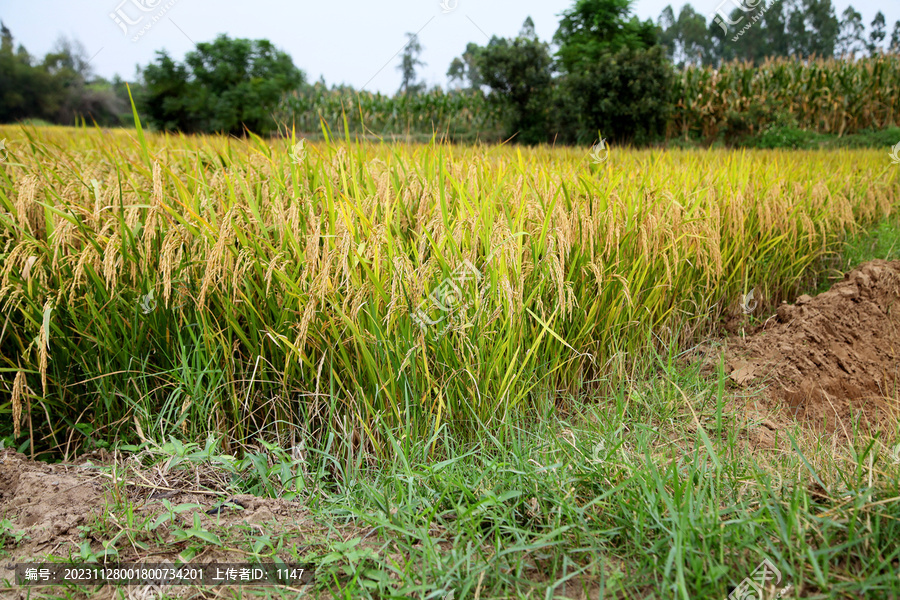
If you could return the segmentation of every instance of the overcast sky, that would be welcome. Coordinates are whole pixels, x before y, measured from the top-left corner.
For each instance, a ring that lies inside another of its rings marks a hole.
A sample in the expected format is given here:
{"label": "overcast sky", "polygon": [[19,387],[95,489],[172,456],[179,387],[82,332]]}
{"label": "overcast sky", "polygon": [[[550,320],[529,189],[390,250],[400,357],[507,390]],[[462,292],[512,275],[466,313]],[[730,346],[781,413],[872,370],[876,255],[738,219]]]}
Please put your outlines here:
{"label": "overcast sky", "polygon": [[[419,75],[430,85],[446,85],[446,72],[451,60],[462,53],[468,41],[484,44],[491,35],[514,36],[528,15],[534,20],[539,38],[549,42],[558,26],[559,14],[575,0],[298,0],[0,0],[0,18],[31,54],[43,57],[61,34],[80,40],[85,46],[95,73],[110,79],[115,73],[132,80],[136,64],[145,65],[153,60],[155,51],[165,49],[179,61],[195,42],[209,41],[220,33],[242,38],[266,38],[292,56],[294,63],[305,72],[309,81],[324,77],[328,84],[343,83],[391,94],[399,88],[398,54],[406,42],[405,32],[418,32],[425,64]],[[885,13],[889,38],[895,21],[900,19],[900,0],[834,0],[838,15],[851,3],[862,14],[867,28],[878,9]],[[670,0],[637,0],[633,6],[638,17],[656,19]],[[694,9],[704,14],[712,14],[723,0],[693,0]],[[674,3],[676,12],[683,3]]]}

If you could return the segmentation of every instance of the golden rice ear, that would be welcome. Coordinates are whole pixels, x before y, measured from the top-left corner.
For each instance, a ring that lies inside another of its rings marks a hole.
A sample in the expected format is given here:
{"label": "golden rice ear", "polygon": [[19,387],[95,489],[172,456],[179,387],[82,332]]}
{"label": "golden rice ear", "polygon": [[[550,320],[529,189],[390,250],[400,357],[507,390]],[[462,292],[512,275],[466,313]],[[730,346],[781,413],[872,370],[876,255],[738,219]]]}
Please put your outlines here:
{"label": "golden rice ear", "polygon": [[30,186],[31,177],[25,177],[17,186],[17,193],[15,197],[14,205],[17,224],[20,228],[33,234],[27,215],[30,202],[30,196],[29,192]]}
{"label": "golden rice ear", "polygon": [[38,344],[39,356],[39,370],[41,375],[42,391],[45,397],[47,394],[47,377],[49,354],[49,330],[50,315],[54,308],[52,299],[48,299],[44,305],[43,320],[39,332]]}
{"label": "golden rice ear", "polygon": [[206,270],[201,285],[198,302],[198,306],[204,306],[209,289],[218,289],[221,281],[225,278],[228,271],[227,267],[230,259],[226,249],[231,242],[234,234],[233,223],[234,215],[238,208],[236,204],[227,211],[223,217],[217,240],[209,254]]}
{"label": "golden rice ear", "polygon": [[[270,259],[265,273],[264,280],[266,285],[265,292],[267,296],[269,295],[271,290],[272,280],[277,269],[280,259],[284,265],[287,261],[283,252],[279,252]],[[283,268],[278,272],[285,273]]]}
{"label": "golden rice ear", "polygon": [[151,262],[152,247],[159,234],[157,225],[158,215],[162,212],[163,194],[162,169],[158,162],[155,162],[153,167],[152,182],[153,187],[150,200],[150,205],[142,232],[142,253],[141,268],[144,272],[148,272],[153,269]]}
{"label": "golden rice ear", "polygon": [[173,281],[172,277],[183,253],[183,239],[182,232],[183,226],[177,226],[169,229],[166,234],[162,244],[159,261],[159,270],[163,284],[163,299],[164,303],[167,307],[171,306],[172,285]]}
{"label": "golden rice ear", "polygon": [[120,253],[121,239],[117,231],[110,237],[105,249],[102,260],[103,266],[103,274],[106,285],[108,291],[115,291],[118,281],[119,269],[121,265],[122,261]]}
{"label": "golden rice ear", "polygon": [[13,384],[12,395],[12,406],[14,433],[14,437],[18,438],[21,432],[22,401],[25,396],[26,381],[24,372],[20,371],[16,374]]}
{"label": "golden rice ear", "polygon": [[305,346],[309,328],[309,326],[315,314],[317,306],[317,298],[310,296],[304,311],[299,327],[296,346],[299,352],[303,352]]}

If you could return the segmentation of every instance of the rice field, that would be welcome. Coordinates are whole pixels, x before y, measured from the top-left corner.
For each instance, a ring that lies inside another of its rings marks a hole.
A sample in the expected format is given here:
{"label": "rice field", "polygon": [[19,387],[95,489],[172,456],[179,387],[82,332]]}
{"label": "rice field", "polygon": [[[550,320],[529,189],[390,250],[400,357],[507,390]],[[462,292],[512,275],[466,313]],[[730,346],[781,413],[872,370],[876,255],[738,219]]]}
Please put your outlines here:
{"label": "rice field", "polygon": [[[3,126],[0,134],[0,407],[3,444],[64,465],[37,463],[4,450],[0,550],[12,563],[49,552],[70,561],[210,560],[293,561],[315,567],[311,597],[378,598],[720,598],[741,593],[764,564],[778,571],[759,597],[896,597],[900,438],[896,423],[839,442],[800,425],[779,427],[769,445],[753,446],[763,427],[752,396],[729,388],[722,363],[712,379],[679,358],[695,345],[721,335],[726,322],[750,325],[784,301],[814,289],[829,266],[895,250],[900,171],[883,150],[779,151],[586,149],[542,147],[375,144],[349,139],[243,139],[80,128]],[[68,585],[58,597],[96,597],[93,591]],[[750,289],[760,310],[749,317],[741,311]],[[209,589],[180,588],[177,597],[208,597]],[[67,509],[88,515],[77,527],[67,524]],[[29,527],[22,511],[36,508],[42,516]],[[259,597],[285,597],[275,588]]]}
{"label": "rice field", "polygon": [[129,441],[175,434],[196,440],[213,431],[229,448],[259,437],[288,445],[340,436],[374,457],[393,454],[375,424],[404,425],[426,440],[446,427],[461,437],[547,405],[563,412],[586,394],[602,394],[629,377],[649,353],[687,345],[720,327],[722,320],[740,312],[740,299],[752,287],[764,306],[773,307],[813,278],[823,259],[844,236],[897,210],[900,174],[882,151],[662,151],[613,148],[604,162],[579,148],[373,144],[331,138],[321,142],[181,136],[89,129],[0,127],[7,149],[0,173],[0,388],[3,392],[4,430],[23,451],[63,453],[114,438]]}

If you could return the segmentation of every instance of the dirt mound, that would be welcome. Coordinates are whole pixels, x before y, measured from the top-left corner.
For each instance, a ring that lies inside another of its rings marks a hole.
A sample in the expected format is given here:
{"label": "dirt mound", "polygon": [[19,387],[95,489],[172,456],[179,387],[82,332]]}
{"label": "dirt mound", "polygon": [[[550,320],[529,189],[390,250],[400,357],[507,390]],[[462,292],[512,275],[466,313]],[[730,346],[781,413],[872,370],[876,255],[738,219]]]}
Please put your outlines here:
{"label": "dirt mound", "polygon": [[732,380],[740,386],[766,385],[769,399],[788,405],[798,419],[825,425],[828,431],[851,431],[853,418],[860,414],[862,424],[873,425],[885,419],[896,419],[900,411],[900,267],[900,261],[873,260],[852,271],[828,291],[815,297],[801,296],[794,305],[782,304],[775,315],[745,337],[735,337],[729,340],[726,355],[726,366]]}

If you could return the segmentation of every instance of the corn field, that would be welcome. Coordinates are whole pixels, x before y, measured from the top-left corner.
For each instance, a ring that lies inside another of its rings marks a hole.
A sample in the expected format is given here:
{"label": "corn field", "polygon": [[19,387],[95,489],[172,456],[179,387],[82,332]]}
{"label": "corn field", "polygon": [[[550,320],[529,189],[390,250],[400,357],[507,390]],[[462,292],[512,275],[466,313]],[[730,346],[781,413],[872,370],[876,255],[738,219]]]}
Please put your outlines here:
{"label": "corn field", "polygon": [[426,438],[446,425],[461,434],[548,404],[562,409],[583,390],[608,391],[652,350],[689,342],[717,329],[722,318],[739,312],[740,297],[753,287],[768,309],[791,296],[845,233],[897,210],[900,172],[882,151],[782,152],[616,150],[600,165],[579,149],[414,145],[195,137],[90,129],[0,127],[7,146],[0,168],[0,373],[4,436],[13,436],[18,447],[57,452],[102,438],[139,439],[152,434],[202,437],[213,431],[233,445],[263,434],[290,440],[349,436],[368,452],[391,455],[373,423],[401,425]]}
{"label": "corn field", "polygon": [[786,120],[795,126],[805,130],[842,135],[868,129],[881,129],[897,125],[900,121],[900,55],[880,55],[855,61],[828,59],[812,59],[805,62],[785,58],[769,59],[761,65],[744,62],[727,63],[718,69],[707,67],[688,67],[678,74],[673,92],[674,110],[668,126],[668,137],[700,137],[710,140],[729,127],[738,129],[737,133],[757,133],[768,125]]}
{"label": "corn field", "polygon": [[[732,139],[759,133],[771,125],[787,125],[810,131],[842,135],[897,126],[900,120],[900,55],[880,55],[855,61],[831,59],[814,59],[804,62],[784,58],[768,59],[762,66],[743,61],[728,63],[717,69],[710,67],[688,67],[677,74],[672,95],[672,108],[666,130],[667,138],[715,140],[720,134]],[[466,91],[446,93],[436,90],[421,94],[388,96],[339,88],[329,90],[320,83],[286,96],[275,115],[276,121],[298,131],[311,133],[320,131],[323,124],[331,131],[389,138],[414,134],[459,142],[498,141],[503,140],[505,117],[502,107],[479,92]]]}
{"label": "corn field", "polygon": [[503,133],[503,115],[501,107],[488,101],[483,93],[468,91],[444,93],[439,89],[419,94],[387,96],[379,93],[357,92],[351,89],[327,89],[320,83],[286,95],[275,115],[276,121],[287,125],[289,129],[310,133],[320,131],[323,124],[331,131],[368,135],[375,137],[417,134],[460,142],[500,141]]}

